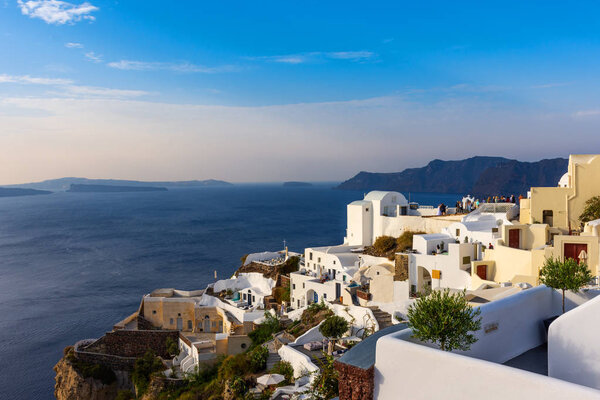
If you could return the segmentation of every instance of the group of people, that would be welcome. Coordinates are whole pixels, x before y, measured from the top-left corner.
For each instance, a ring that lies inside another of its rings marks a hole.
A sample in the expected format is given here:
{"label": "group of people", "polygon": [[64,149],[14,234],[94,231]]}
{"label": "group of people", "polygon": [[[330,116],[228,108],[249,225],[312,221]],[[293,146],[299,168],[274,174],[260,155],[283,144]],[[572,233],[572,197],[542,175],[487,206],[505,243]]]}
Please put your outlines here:
{"label": "group of people", "polygon": [[511,203],[516,204],[517,200],[521,201],[524,197],[520,194],[517,198],[515,195],[503,196],[489,196],[483,199],[476,199],[468,196],[456,202],[456,214],[465,213],[469,213],[478,208],[480,204],[487,203]]}

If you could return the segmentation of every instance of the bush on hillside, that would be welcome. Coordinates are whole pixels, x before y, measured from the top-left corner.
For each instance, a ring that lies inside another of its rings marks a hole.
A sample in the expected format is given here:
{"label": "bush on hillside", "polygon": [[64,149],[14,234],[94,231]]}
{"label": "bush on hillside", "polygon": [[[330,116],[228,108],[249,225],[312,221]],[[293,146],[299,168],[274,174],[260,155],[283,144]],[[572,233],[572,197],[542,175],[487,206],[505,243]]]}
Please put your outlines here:
{"label": "bush on hillside", "polygon": [[148,350],[143,357],[137,359],[135,362],[134,368],[131,374],[131,379],[135,386],[138,396],[142,396],[147,390],[150,382],[151,376],[154,373],[164,370],[165,368],[160,358],[158,358],[152,350]]}
{"label": "bush on hillside", "polygon": [[406,231],[396,239],[396,251],[400,252],[412,249],[413,243],[413,239],[414,235],[425,234],[425,232],[417,231]]}
{"label": "bush on hillside", "polygon": [[265,320],[254,330],[248,334],[252,341],[252,347],[254,347],[264,343],[272,338],[272,334],[280,331],[281,327],[279,319],[275,316],[269,312],[264,312]]}
{"label": "bush on hillside", "polygon": [[373,245],[374,250],[379,254],[383,255],[384,254],[391,250],[393,250],[396,246],[396,239],[390,236],[379,236],[375,241]]}
{"label": "bush on hillside", "polygon": [[270,373],[284,375],[285,379],[281,384],[281,386],[285,386],[293,383],[294,373],[293,367],[289,362],[285,361],[278,361],[273,367],[270,371]]}
{"label": "bush on hillside", "polygon": [[266,347],[261,345],[257,347],[248,353],[248,359],[251,371],[255,373],[262,371],[266,368],[268,356],[269,356],[269,352]]}

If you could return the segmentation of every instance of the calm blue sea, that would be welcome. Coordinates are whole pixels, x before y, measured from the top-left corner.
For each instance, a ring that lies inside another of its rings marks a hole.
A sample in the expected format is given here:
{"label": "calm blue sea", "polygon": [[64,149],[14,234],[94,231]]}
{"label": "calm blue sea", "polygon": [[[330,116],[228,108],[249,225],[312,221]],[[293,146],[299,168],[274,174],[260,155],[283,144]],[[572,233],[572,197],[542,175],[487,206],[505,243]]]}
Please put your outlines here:
{"label": "calm blue sea", "polygon": [[[331,185],[322,184],[310,187],[286,188],[279,185],[237,185],[233,187],[171,190],[167,192],[127,193],[56,193],[51,195],[10,198],[0,198],[0,399],[53,399],[54,374],[52,367],[61,357],[63,348],[81,339],[99,337],[117,321],[135,311],[142,295],[160,287],[187,289],[204,288],[211,280],[216,269],[220,278],[229,277],[240,264],[240,257],[247,253],[282,249],[284,238],[292,251],[302,251],[305,247],[341,243],[345,234],[346,203],[362,198],[363,193],[333,190]],[[454,204],[459,195],[412,194],[411,200],[430,205]]]}

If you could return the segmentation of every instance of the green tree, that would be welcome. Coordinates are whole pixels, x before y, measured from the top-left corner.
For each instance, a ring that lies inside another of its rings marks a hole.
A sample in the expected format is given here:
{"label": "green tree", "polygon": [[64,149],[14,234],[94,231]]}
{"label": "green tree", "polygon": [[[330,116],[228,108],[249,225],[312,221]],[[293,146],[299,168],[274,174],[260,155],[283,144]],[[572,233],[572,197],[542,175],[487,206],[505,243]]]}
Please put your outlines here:
{"label": "green tree", "polygon": [[294,371],[292,366],[289,362],[283,361],[278,361],[272,368],[269,373],[283,375],[285,378],[283,385],[288,385],[293,383]]}
{"label": "green tree", "polygon": [[131,374],[131,379],[135,386],[138,397],[141,397],[146,391],[150,382],[151,374],[164,370],[165,368],[160,358],[158,358],[152,350],[148,350],[143,357],[139,358],[135,361],[134,368]]}
{"label": "green tree", "polygon": [[375,241],[373,245],[374,250],[379,254],[383,254],[395,248],[396,246],[396,240],[394,237],[388,236],[379,236]]}
{"label": "green tree", "polygon": [[267,364],[267,360],[269,355],[268,349],[265,346],[261,345],[256,347],[256,348],[249,352],[248,356],[248,360],[250,364],[250,369],[255,373],[259,372],[265,369]]}
{"label": "green tree", "polygon": [[547,259],[539,272],[539,278],[541,283],[552,288],[562,290],[562,312],[565,313],[565,292],[569,290],[576,293],[592,279],[592,275],[588,267],[585,263],[577,263],[577,261],[571,258],[563,261],[551,257]]}
{"label": "green tree", "polygon": [[334,343],[338,339],[349,329],[349,325],[347,321],[342,317],[333,315],[324,320],[319,327],[319,331],[326,337],[329,338],[328,354],[331,355],[333,350]]}
{"label": "green tree", "polygon": [[587,222],[598,219],[600,219],[600,196],[596,196],[587,200],[585,204],[584,210],[579,217],[581,223],[584,224]]}
{"label": "green tree", "polygon": [[334,358],[330,355],[326,355],[324,361],[320,362],[319,371],[315,371],[316,375],[308,391],[304,393],[312,400],[329,400],[339,395],[339,375],[334,366]]}
{"label": "green tree", "polygon": [[166,348],[168,354],[174,357],[175,356],[179,355],[179,351],[178,342],[171,337],[167,337],[165,344]]}
{"label": "green tree", "polygon": [[481,329],[481,319],[477,318],[481,311],[470,306],[463,293],[451,294],[448,288],[442,291],[435,290],[428,296],[418,298],[414,304],[409,307],[408,314],[409,327],[413,329],[413,337],[423,341],[429,341],[435,343],[444,351],[450,351],[455,349],[468,350],[477,340],[471,332]]}

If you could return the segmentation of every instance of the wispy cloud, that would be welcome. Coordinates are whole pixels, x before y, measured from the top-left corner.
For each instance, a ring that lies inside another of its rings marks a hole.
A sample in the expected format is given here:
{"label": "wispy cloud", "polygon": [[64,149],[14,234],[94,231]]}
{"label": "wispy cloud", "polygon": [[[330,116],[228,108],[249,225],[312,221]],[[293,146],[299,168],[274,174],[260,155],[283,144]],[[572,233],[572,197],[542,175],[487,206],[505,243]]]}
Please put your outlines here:
{"label": "wispy cloud", "polygon": [[72,81],[68,79],[52,78],[34,77],[27,75],[14,75],[0,74],[0,83],[12,83],[25,84],[48,85],[67,85],[72,84]]}
{"label": "wispy cloud", "polygon": [[269,62],[292,64],[298,64],[322,61],[329,59],[330,60],[344,60],[354,62],[362,62],[372,60],[376,58],[376,53],[369,51],[339,51],[337,52],[312,52],[293,54],[268,56],[252,57],[248,59],[257,60],[263,60]]}
{"label": "wispy cloud", "polygon": [[99,98],[113,99],[136,98],[152,94],[149,92],[141,90],[120,89],[90,86],[77,85],[70,79],[35,77],[27,75],[16,75],[0,74],[0,84],[7,83],[30,85],[50,86],[54,88],[46,93],[46,95],[73,98],[73,97],[98,99]]}
{"label": "wispy cloud", "polygon": [[582,117],[590,117],[599,116],[600,114],[600,110],[582,110],[574,113],[573,112],[573,116],[577,118]]}
{"label": "wispy cloud", "polygon": [[566,86],[570,84],[571,83],[547,83],[545,84],[534,85],[530,87],[533,89],[542,89],[549,88]]}
{"label": "wispy cloud", "polygon": [[75,96],[92,97],[115,98],[132,98],[144,96],[150,94],[149,92],[140,90],[130,90],[107,88],[101,87],[85,86],[69,85],[64,88],[66,94]]}
{"label": "wispy cloud", "polygon": [[99,8],[87,2],[79,4],[74,4],[58,0],[34,0],[26,1],[18,0],[17,2],[22,14],[34,18],[40,19],[49,24],[61,25],[66,24],[71,24],[83,20],[93,21],[96,18],[90,14],[100,9]]}
{"label": "wispy cloud", "polygon": [[70,48],[81,48],[85,47],[80,43],[74,42],[67,42],[69,43],[65,43],[65,47]]}
{"label": "wispy cloud", "polygon": [[235,66],[228,65],[213,67],[204,66],[185,62],[183,63],[155,62],[124,60],[113,62],[107,64],[109,67],[122,70],[149,71],[154,71],[165,70],[186,73],[210,73],[231,72],[237,69]]}
{"label": "wispy cloud", "polygon": [[97,54],[92,51],[85,53],[85,57],[90,61],[95,62],[93,63],[98,63],[103,61],[102,55],[99,55]]}

